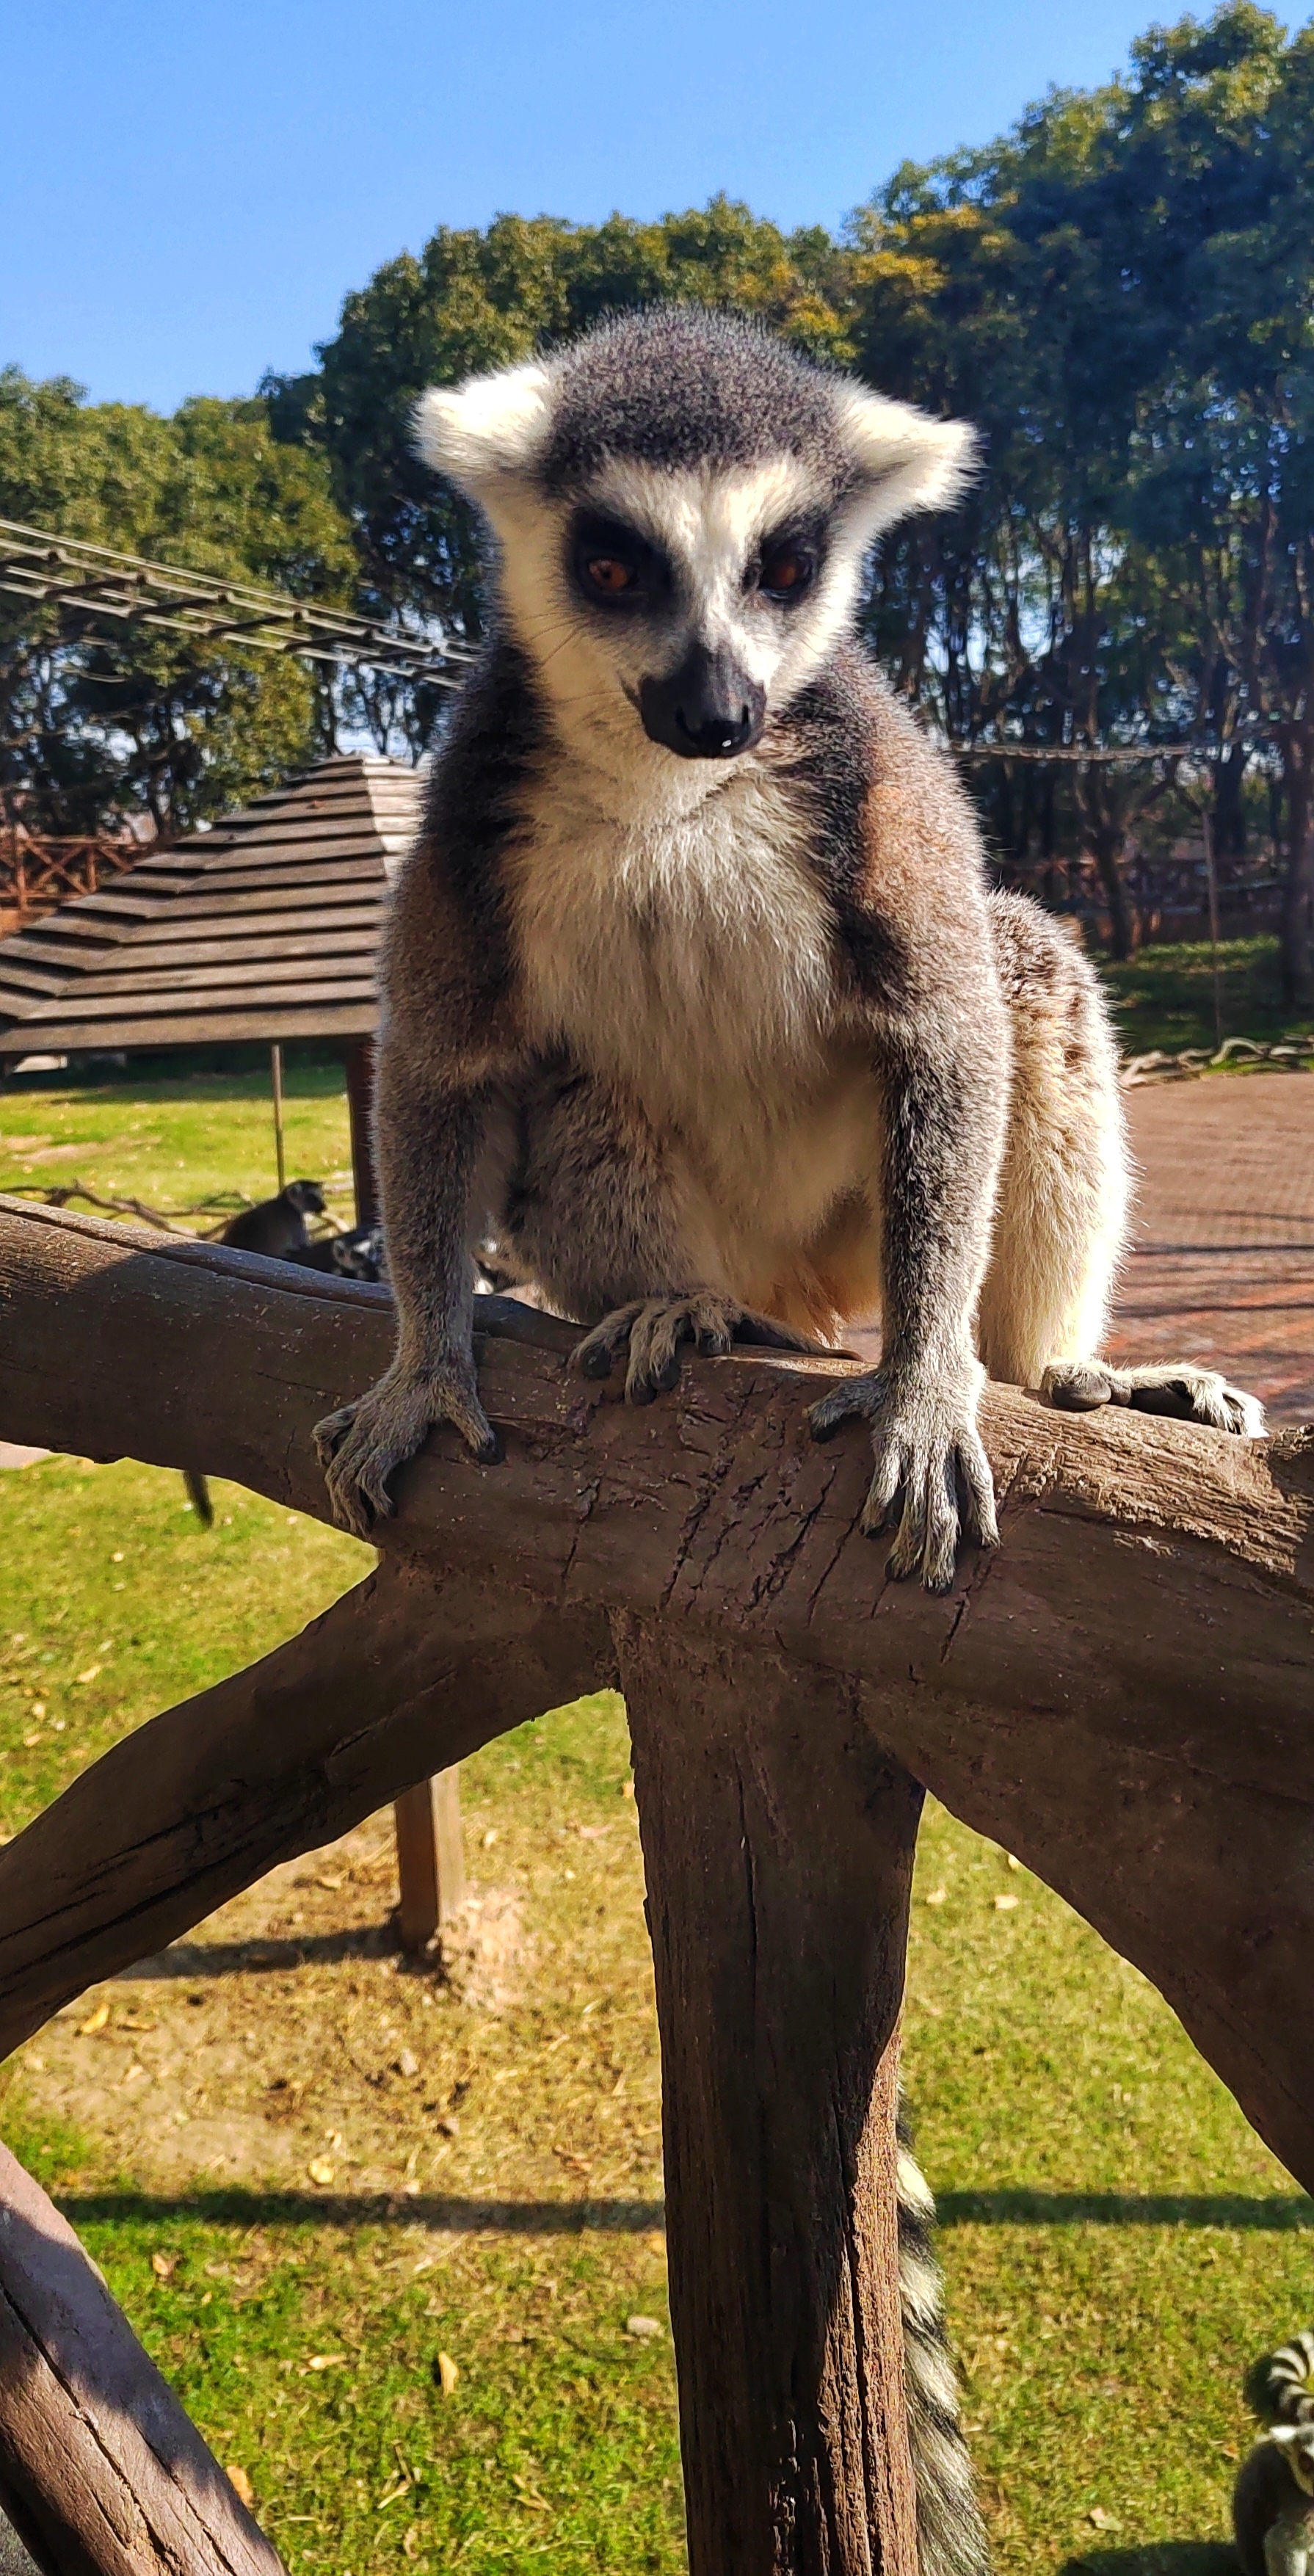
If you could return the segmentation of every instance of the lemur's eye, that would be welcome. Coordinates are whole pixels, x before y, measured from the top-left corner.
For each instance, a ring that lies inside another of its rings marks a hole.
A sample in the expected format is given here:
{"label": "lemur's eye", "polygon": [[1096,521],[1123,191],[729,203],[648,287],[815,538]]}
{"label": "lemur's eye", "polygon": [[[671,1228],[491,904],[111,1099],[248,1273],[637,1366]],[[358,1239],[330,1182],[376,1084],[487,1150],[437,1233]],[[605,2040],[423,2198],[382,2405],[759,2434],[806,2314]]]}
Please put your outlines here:
{"label": "lemur's eye", "polygon": [[636,575],[634,567],[617,556],[600,555],[589,558],[585,567],[588,582],[597,592],[610,597],[618,596],[635,587]]}
{"label": "lemur's eye", "polygon": [[584,509],[577,513],[567,536],[567,568],[577,594],[606,610],[649,611],[660,607],[670,590],[670,571],[666,561],[642,532],[602,513]]}
{"label": "lemur's eye", "polygon": [[758,575],[757,587],[771,599],[782,602],[793,602],[802,596],[811,585],[816,569],[816,559],[810,550],[800,545],[784,545],[768,552],[763,558]]}

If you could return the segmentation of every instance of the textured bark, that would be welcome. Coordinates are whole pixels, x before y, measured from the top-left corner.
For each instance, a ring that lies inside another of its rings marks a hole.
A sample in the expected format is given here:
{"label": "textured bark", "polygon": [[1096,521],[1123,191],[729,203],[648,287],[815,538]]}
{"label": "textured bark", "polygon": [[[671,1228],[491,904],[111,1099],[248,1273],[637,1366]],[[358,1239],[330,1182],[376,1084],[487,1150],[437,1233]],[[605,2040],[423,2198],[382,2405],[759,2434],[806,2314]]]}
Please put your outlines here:
{"label": "textured bark", "polygon": [[922,1791],[873,1741],[847,1685],[768,1656],[740,1656],[654,1621],[620,1620],[620,1669],[630,1715],[660,2022],[671,2312],[680,2360],[680,2402],[691,2576],[778,2569],[802,2576],[916,2576],[913,2485],[904,2402],[897,2283],[896,2157],[897,2017],[902,1994],[910,1881]]}
{"label": "textured bark", "polygon": [[[445,1431],[400,1476],[379,1572],[289,1647],[121,1743],[0,1854],[0,2046],[11,2046],[67,1997],[174,1937],[277,1860],[323,1840],[509,1725],[620,1674],[631,1702],[663,2038],[673,2299],[695,2576],[909,2576],[913,2548],[895,2303],[890,2122],[904,1915],[918,1783],[1025,1859],[1158,1984],[1270,2145],[1314,2188],[1314,2054],[1306,1961],[1314,1929],[1314,1434],[1253,1445],[1122,1412],[1077,1419],[992,1388],[982,1418],[1002,1503],[1002,1549],[965,1558],[949,1599],[891,1584],[857,1528],[870,1462],[861,1435],[819,1451],[806,1434],[805,1404],[848,1363],[741,1357],[689,1367],[680,1392],[637,1413],[569,1371],[570,1328],[491,1298],[479,1302],[481,1388],[507,1461],[486,1471]],[[0,1435],[40,1445],[208,1468],[324,1516],[312,1423],[379,1373],[392,1345],[387,1294],[231,1253],[158,1240],[0,1202]]]}
{"label": "textured bark", "polygon": [[135,2338],[71,2229],[6,2149],[0,2148],[0,2501],[41,2567],[58,2576],[236,2576],[281,2576],[282,2561],[248,2514],[224,2472]]}

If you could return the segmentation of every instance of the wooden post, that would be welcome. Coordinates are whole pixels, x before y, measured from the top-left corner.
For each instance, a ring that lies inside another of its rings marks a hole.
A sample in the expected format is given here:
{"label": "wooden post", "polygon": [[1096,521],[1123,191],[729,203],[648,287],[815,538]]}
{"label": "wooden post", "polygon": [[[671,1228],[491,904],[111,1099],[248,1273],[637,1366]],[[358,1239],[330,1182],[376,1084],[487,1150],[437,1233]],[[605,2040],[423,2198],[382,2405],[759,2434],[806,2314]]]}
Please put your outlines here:
{"label": "wooden post", "polygon": [[43,2570],[58,2576],[218,2576],[284,2576],[283,2563],[241,2502],[225,2473],[138,2341],[73,2232],[34,2180],[0,2146],[0,2503]]}
{"label": "wooden post", "polygon": [[375,1051],[373,1039],[355,1041],[346,1051],[346,1080],[356,1217],[358,1226],[372,1225],[378,1221],[380,1206],[372,1134]]}
{"label": "wooden post", "polygon": [[845,1682],[673,1633],[671,1622],[616,1621],[633,1744],[661,2037],[671,2314],[676,2345],[691,2576],[917,2576],[918,2563],[897,2280],[896,2154],[897,2042],[912,1865],[923,1791],[871,1737]]}
{"label": "wooden post", "polygon": [[[462,1902],[465,1893],[457,1768],[403,1792],[393,1805],[399,1889],[398,1924],[403,1948],[412,1955],[422,1952]],[[371,1129],[376,1051],[372,1038],[353,1043],[345,1059],[357,1225],[377,1223],[380,1207]]]}
{"label": "wooden post", "polygon": [[403,1948],[410,1953],[420,1953],[455,1913],[464,1899],[465,1881],[459,1794],[459,1768],[455,1766],[405,1791],[394,1802],[399,1885],[398,1924]]}
{"label": "wooden post", "polygon": [[282,1046],[274,1042],[270,1048],[277,1182],[280,1195],[286,1186],[286,1172]]}

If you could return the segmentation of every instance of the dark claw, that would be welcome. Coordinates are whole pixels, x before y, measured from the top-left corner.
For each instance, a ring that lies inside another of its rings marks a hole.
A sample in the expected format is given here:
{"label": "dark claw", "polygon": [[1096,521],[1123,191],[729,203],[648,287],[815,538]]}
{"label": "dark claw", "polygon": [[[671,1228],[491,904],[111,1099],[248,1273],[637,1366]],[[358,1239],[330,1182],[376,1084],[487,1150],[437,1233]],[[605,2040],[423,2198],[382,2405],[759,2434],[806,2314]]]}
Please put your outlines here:
{"label": "dark claw", "polygon": [[488,1436],[479,1446],[474,1453],[479,1463],[491,1466],[503,1463],[505,1456],[504,1444],[496,1429],[490,1429]]}
{"label": "dark claw", "polygon": [[594,1380],[602,1380],[610,1376],[612,1368],[612,1355],[604,1345],[599,1345],[584,1354],[579,1363],[582,1375]]}

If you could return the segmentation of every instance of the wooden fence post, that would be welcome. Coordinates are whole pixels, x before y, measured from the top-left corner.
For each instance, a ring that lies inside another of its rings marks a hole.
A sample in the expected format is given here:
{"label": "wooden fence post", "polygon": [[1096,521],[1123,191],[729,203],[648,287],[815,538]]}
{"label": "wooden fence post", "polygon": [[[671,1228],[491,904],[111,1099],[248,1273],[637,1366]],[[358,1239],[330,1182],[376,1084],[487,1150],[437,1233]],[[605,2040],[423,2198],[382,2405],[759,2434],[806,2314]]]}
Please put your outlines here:
{"label": "wooden fence post", "polygon": [[676,2345],[691,2576],[917,2576],[915,2507],[905,2408],[897,2275],[896,2160],[897,2042],[912,1865],[923,1791],[872,1739],[847,1685],[767,1656],[748,1656],[621,1615],[615,1623],[631,1727],[661,2036],[671,2314]]}
{"label": "wooden fence post", "polygon": [[[460,1810],[459,1770],[455,1768],[404,1792],[393,1804],[399,1895],[397,1919],[402,1946],[408,1954],[420,1955],[463,1902],[465,1887]],[[347,1090],[357,1225],[377,1223],[380,1209],[371,1124],[375,1071],[375,1044],[371,1038],[356,1041],[346,1053]]]}

